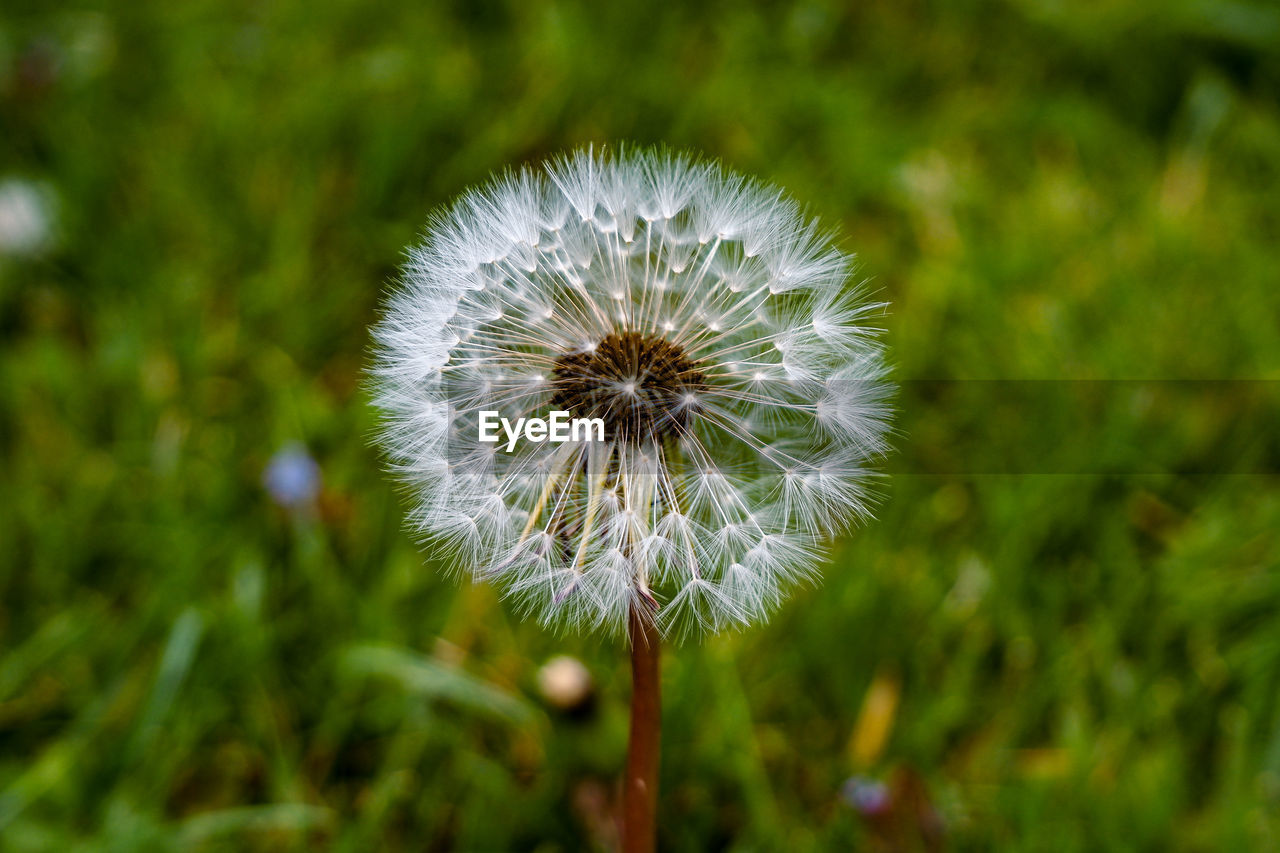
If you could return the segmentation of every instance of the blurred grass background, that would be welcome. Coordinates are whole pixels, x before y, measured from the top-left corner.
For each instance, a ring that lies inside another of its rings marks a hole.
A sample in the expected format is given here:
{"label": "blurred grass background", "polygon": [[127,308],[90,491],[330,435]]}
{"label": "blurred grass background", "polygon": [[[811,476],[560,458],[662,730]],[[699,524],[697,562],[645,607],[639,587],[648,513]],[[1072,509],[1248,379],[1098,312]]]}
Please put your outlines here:
{"label": "blurred grass background", "polygon": [[[404,508],[366,442],[373,419],[358,386],[379,295],[432,209],[493,170],[583,144],[630,140],[696,148],[786,187],[842,232],[892,310],[884,323],[900,381],[903,433],[877,522],[842,541],[820,587],[799,593],[768,626],[667,655],[661,840],[668,850],[912,849],[940,822],[950,849],[1248,850],[1280,847],[1280,431],[1220,405],[1154,409],[1117,392],[1078,436],[1072,395],[1032,394],[1036,406],[999,405],[982,379],[1280,380],[1280,9],[1266,2],[1002,0],[676,4],[251,2],[6,3],[0,19],[0,197],[28,202],[1,222],[41,226],[0,254],[0,850],[583,850],[609,844],[608,802],[624,756],[628,676],[616,644],[553,636],[518,622],[490,590],[445,582],[400,528]],[[565,716],[540,697],[537,667],[562,652],[586,662],[598,693],[588,709]],[[285,509],[262,486],[270,459],[297,444],[316,461],[324,489],[314,502]],[[1006,471],[1009,453],[1069,475]],[[1220,454],[1244,442],[1245,468],[1229,471]],[[960,463],[934,463],[963,434]]]}

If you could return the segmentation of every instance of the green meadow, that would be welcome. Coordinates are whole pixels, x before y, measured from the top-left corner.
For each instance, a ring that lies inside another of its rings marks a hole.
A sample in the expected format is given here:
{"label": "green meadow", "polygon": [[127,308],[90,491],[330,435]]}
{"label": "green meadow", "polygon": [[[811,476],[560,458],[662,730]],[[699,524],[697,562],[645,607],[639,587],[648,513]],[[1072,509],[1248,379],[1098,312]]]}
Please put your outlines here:
{"label": "green meadow", "polygon": [[[659,845],[668,850],[1263,850],[1280,848],[1280,8],[1260,0],[701,3],[97,2],[8,0],[0,12],[0,851],[301,850],[605,851],[626,746],[627,652],[615,639],[555,635],[523,621],[487,586],[454,583],[402,526],[408,505],[369,443],[376,422],[362,384],[380,300],[433,210],[495,170],[585,145],[656,144],[693,149],[782,186],[840,234],[878,300],[897,385],[895,453],[883,462],[876,519],[839,540],[818,584],[798,591],[766,626],[666,650]],[[594,679],[594,699],[572,714],[557,709],[538,688],[539,667],[562,653],[582,660]],[[265,471],[289,449],[314,459],[319,495],[287,509],[264,486]]]}

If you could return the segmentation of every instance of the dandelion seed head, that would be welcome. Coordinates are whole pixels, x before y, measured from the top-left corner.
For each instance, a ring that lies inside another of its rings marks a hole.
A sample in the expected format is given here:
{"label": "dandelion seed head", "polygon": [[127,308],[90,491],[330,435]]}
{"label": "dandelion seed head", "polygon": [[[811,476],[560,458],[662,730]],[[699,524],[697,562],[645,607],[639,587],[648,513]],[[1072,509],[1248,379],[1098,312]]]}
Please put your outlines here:
{"label": "dandelion seed head", "polygon": [[[401,281],[375,330],[374,391],[383,420],[379,437],[395,473],[412,489],[412,527],[463,573],[497,584],[521,611],[554,628],[622,634],[630,612],[639,608],[670,637],[694,636],[764,620],[794,585],[813,579],[827,540],[870,513],[868,486],[874,461],[884,453],[889,411],[883,354],[870,320],[884,305],[868,303],[849,281],[852,260],[782,192],[688,155],[656,150],[605,155],[588,149],[501,177],[467,193],[432,221],[422,244],[410,250]],[[512,423],[557,411],[604,421],[605,441],[478,443],[481,412],[497,410]]]}

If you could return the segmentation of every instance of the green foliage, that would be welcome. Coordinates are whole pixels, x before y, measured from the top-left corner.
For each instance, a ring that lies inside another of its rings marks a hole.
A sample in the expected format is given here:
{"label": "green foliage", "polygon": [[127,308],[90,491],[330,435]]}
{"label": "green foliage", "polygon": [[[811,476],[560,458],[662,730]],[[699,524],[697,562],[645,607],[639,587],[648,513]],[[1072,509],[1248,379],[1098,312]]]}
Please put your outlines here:
{"label": "green foliage", "polygon": [[[100,5],[8,3],[0,19],[0,177],[37,181],[57,198],[54,242],[41,253],[0,257],[0,849],[578,850],[608,843],[607,804],[625,749],[628,680],[623,649],[589,638],[557,638],[521,622],[485,587],[457,586],[420,555],[400,525],[404,508],[367,445],[372,418],[358,385],[380,292],[433,208],[496,168],[584,144],[630,140],[694,148],[783,185],[842,231],[891,310],[884,323],[900,381],[901,433],[877,522],[842,541],[821,585],[796,596],[767,627],[667,654],[661,836],[669,850],[843,850],[884,836],[839,798],[847,776],[918,776],[957,849],[1266,849],[1280,845],[1280,437],[1275,380],[1280,380],[1280,12],[1260,1],[1066,4],[1036,0],[774,4],[145,2]],[[275,506],[261,484],[268,459],[290,441],[304,442],[324,474],[319,502],[294,512]],[[578,655],[597,678],[592,712],[570,718],[542,704],[536,667],[556,652]],[[870,685],[889,685],[887,741],[854,750]],[[1225,394],[1220,384],[1110,381],[1262,379]]]}

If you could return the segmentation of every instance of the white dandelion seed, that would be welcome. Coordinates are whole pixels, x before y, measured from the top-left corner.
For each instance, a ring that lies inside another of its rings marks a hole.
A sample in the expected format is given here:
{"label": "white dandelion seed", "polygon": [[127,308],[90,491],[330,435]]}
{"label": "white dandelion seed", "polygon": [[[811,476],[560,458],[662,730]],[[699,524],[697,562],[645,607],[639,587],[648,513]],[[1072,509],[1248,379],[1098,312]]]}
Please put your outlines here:
{"label": "white dandelion seed", "polygon": [[[868,513],[869,464],[884,453],[888,416],[886,370],[871,318],[883,309],[849,285],[852,260],[782,192],[693,157],[665,152],[625,152],[614,157],[586,150],[499,178],[467,194],[431,222],[424,243],[411,251],[402,280],[376,330],[375,399],[384,416],[381,443],[415,500],[411,521],[422,538],[440,543],[460,570],[499,585],[523,611],[554,627],[622,633],[631,612],[644,612],[667,636],[716,631],[765,619],[794,584],[814,577],[826,540]],[[480,443],[481,412],[497,411],[512,423],[558,410],[605,421],[605,441]]]}

